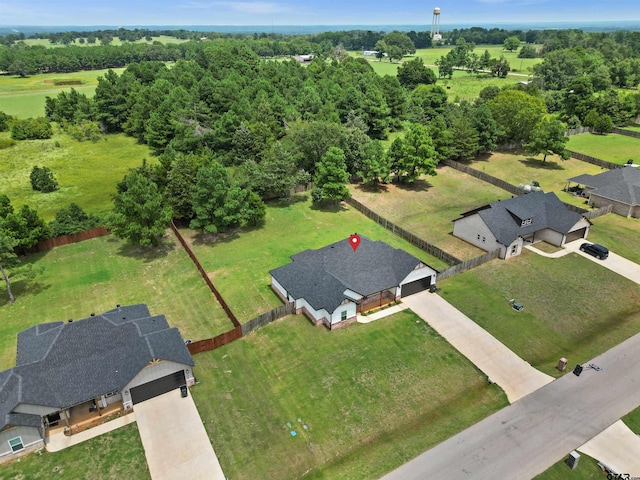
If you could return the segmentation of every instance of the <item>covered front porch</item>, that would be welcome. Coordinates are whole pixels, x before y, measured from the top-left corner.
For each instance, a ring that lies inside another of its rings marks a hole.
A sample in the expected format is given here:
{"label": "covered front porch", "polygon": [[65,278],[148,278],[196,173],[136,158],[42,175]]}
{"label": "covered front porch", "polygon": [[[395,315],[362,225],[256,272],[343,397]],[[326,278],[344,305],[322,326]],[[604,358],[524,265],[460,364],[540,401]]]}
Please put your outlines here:
{"label": "covered front porch", "polygon": [[61,433],[67,436],[70,436],[83,431],[110,421],[127,413],[124,408],[121,400],[108,404],[104,408],[100,404],[103,402],[92,400],[47,416],[45,420],[47,435],[55,435]]}
{"label": "covered front porch", "polygon": [[396,301],[395,288],[376,293],[360,299],[358,303],[357,310],[358,313],[362,313],[388,305]]}

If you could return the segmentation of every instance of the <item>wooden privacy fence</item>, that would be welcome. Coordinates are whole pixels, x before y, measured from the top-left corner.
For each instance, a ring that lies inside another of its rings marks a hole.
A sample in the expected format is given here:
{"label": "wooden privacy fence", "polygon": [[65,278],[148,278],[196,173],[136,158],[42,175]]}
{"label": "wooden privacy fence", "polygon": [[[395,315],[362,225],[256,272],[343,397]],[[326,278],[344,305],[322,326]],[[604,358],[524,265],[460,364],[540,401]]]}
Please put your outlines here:
{"label": "wooden privacy fence", "polygon": [[592,127],[579,127],[581,128],[570,129],[565,132],[565,136],[570,136],[577,135],[585,133],[590,133],[594,130],[593,129]]}
{"label": "wooden privacy fence", "polygon": [[596,218],[607,214],[612,212],[613,210],[613,206],[614,205],[610,204],[609,205],[592,210],[585,212],[583,215],[585,218],[590,219]]}
{"label": "wooden privacy fence", "polygon": [[195,265],[208,286],[231,321],[236,328],[240,328],[240,324],[237,319],[216,288],[197,258],[173,222],[171,222],[171,228],[181,244]]}
{"label": "wooden privacy fence", "polygon": [[391,231],[396,235],[406,240],[426,252],[450,265],[461,263],[461,260],[420,238],[414,234],[400,227],[383,217],[379,215],[358,201],[352,198],[348,198],[344,201],[355,208],[369,218]]}
{"label": "wooden privacy fence", "polygon": [[231,330],[226,332],[215,337],[190,343],[186,345],[191,355],[192,355],[216,349],[242,337],[243,336],[242,327],[238,326]]}
{"label": "wooden privacy fence", "polygon": [[263,326],[287,315],[294,314],[296,311],[294,302],[289,302],[284,305],[273,309],[243,324],[241,328],[243,336]]}
{"label": "wooden privacy fence", "polygon": [[56,247],[77,243],[91,239],[110,235],[110,232],[103,227],[98,227],[74,234],[61,236],[45,240],[40,242],[35,246],[26,250],[30,253],[33,253],[52,249]]}
{"label": "wooden privacy fence", "polygon": [[499,257],[500,253],[500,248],[495,250],[454,265],[442,271],[438,272],[436,279],[438,281],[443,280],[481,265]]}
{"label": "wooden privacy fence", "polygon": [[475,177],[509,192],[510,193],[518,196],[526,193],[524,189],[497,178],[478,170],[474,169],[454,160],[446,159],[441,162],[445,165]]}
{"label": "wooden privacy fence", "polygon": [[566,150],[571,156],[573,158],[605,168],[612,169],[621,168],[624,166],[610,162],[587,155],[569,150]]}
{"label": "wooden privacy fence", "polygon": [[612,132],[613,133],[632,137],[636,138],[640,138],[640,132],[622,129],[617,127],[613,127]]}

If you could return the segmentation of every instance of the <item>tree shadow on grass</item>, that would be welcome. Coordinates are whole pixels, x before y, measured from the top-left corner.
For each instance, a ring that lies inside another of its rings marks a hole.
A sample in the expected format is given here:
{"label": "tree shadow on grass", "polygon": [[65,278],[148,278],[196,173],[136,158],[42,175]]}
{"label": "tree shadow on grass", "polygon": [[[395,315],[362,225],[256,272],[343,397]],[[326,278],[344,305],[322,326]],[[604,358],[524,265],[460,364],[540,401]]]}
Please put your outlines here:
{"label": "tree shadow on grass", "polygon": [[129,244],[131,243],[122,243],[118,250],[118,254],[122,256],[143,260],[145,263],[149,263],[164,257],[176,249],[176,245],[169,236],[162,238],[160,244],[156,247],[145,247]]}
{"label": "tree shadow on grass", "polygon": [[[35,280],[23,279],[11,283],[11,288],[17,304],[25,297],[37,295],[51,288],[50,284]],[[6,305],[10,305],[9,296],[4,287],[0,292],[0,309]]]}
{"label": "tree shadow on grass", "polygon": [[416,192],[427,191],[434,186],[426,180],[422,179],[418,179],[412,183],[399,183],[395,184],[397,188],[408,191]]}
{"label": "tree shadow on grass", "polygon": [[266,201],[265,204],[270,208],[284,208],[300,203],[310,201],[309,195],[295,194],[288,197],[270,200]]}
{"label": "tree shadow on grass", "polygon": [[531,157],[527,157],[527,158],[519,160],[518,161],[527,167],[531,168],[547,170],[566,170],[563,166],[555,161],[548,160],[544,162],[539,159],[535,159]]}
{"label": "tree shadow on grass", "polygon": [[322,213],[334,213],[343,212],[348,210],[348,206],[343,202],[327,201],[323,201],[318,203],[312,203],[310,209]]}
{"label": "tree shadow on grass", "polygon": [[355,189],[363,192],[370,193],[388,193],[389,188],[386,184],[382,184],[374,185],[366,183],[360,183],[355,185]]}

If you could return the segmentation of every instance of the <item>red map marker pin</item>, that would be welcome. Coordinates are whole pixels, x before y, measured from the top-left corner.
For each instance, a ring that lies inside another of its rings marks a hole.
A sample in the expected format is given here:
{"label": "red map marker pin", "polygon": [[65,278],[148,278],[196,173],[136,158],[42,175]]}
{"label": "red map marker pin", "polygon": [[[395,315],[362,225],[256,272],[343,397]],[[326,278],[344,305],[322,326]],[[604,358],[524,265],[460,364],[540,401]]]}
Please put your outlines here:
{"label": "red map marker pin", "polygon": [[355,253],[358,248],[361,240],[359,235],[357,234],[353,234],[349,237],[349,241],[352,248]]}

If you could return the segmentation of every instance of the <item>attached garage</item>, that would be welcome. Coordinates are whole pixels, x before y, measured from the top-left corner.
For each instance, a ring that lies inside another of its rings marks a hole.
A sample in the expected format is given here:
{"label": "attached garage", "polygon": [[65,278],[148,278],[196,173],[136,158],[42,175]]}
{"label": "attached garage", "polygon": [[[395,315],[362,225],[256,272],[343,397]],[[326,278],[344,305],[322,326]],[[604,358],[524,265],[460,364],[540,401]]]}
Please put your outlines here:
{"label": "attached garage", "polygon": [[586,227],[570,232],[566,235],[566,239],[565,243],[569,243],[575,240],[585,238],[587,231],[587,227]]}
{"label": "attached garage", "polygon": [[133,405],[163,394],[180,387],[182,385],[186,385],[184,370],[181,370],[144,384],[130,389],[131,397]]}
{"label": "attached garage", "polygon": [[405,284],[401,285],[401,298],[429,289],[431,282],[431,276],[427,276]]}

